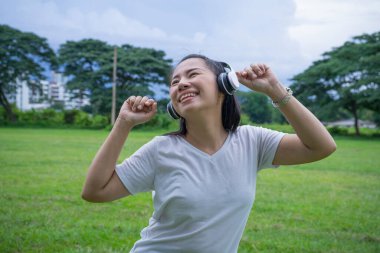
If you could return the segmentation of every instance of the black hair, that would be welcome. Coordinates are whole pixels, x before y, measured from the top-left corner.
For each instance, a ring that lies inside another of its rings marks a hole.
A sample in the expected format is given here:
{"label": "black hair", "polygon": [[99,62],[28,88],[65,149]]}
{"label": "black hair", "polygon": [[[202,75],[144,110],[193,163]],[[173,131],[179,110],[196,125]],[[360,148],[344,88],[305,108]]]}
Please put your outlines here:
{"label": "black hair", "polygon": [[[238,103],[237,98],[233,95],[225,94],[225,97],[223,101],[222,108],[222,124],[224,129],[229,132],[235,132],[240,122],[240,107]],[[177,66],[184,61],[193,58],[198,58],[204,60],[207,66],[215,75],[216,79],[221,73],[226,72],[222,63],[211,59],[203,55],[197,54],[189,54],[180,60]],[[187,131],[186,124],[186,120],[181,117],[179,123],[179,130],[174,132],[169,133],[168,135],[186,135]]]}

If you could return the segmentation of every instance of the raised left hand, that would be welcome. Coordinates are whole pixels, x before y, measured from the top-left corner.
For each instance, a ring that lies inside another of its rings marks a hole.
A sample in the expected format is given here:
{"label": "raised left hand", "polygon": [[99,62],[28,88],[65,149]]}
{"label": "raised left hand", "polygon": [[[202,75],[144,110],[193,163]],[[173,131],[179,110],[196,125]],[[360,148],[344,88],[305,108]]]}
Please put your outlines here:
{"label": "raised left hand", "polygon": [[239,82],[247,87],[252,90],[263,93],[271,97],[276,93],[278,93],[279,88],[281,90],[282,86],[279,82],[277,78],[270,68],[265,64],[252,64],[241,71],[236,72]]}

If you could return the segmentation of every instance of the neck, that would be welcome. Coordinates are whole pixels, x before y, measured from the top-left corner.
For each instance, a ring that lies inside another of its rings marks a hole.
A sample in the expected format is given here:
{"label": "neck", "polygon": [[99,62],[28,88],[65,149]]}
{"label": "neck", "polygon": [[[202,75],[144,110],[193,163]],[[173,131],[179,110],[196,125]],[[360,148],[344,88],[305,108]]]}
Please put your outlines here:
{"label": "neck", "polygon": [[221,113],[207,113],[207,115],[200,113],[196,115],[196,118],[191,118],[186,120],[187,133],[185,139],[194,146],[203,151],[209,154],[213,154],[221,148],[226,139],[228,135],[227,131],[223,127],[222,122]]}

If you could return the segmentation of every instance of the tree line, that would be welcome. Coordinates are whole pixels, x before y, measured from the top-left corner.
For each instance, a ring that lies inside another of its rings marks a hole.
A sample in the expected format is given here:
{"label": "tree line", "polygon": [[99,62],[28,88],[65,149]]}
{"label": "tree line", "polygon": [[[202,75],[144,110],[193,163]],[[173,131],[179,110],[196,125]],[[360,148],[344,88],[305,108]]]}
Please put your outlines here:
{"label": "tree line", "polygon": [[[67,88],[75,93],[76,98],[88,97],[91,104],[81,109],[95,115],[110,115],[111,109],[113,54],[115,46],[118,54],[117,75],[117,108],[119,108],[125,99],[131,95],[145,95],[154,96],[157,90],[168,93],[169,77],[173,61],[167,57],[164,51],[150,48],[138,47],[128,44],[124,44],[120,46],[112,45],[100,40],[90,39],[84,39],[77,41],[68,41],[59,46],[58,51],[54,52],[45,39],[33,33],[20,31],[7,25],[0,25],[0,105],[3,107],[8,120],[15,120],[12,108],[5,95],[16,91],[16,81],[25,81],[31,89],[41,89],[40,81],[47,78],[43,75],[49,69],[63,73],[67,78]],[[350,117],[355,119],[358,135],[359,131],[357,123],[359,119],[370,119],[380,124],[380,73],[380,32],[367,34],[355,37],[341,46],[323,54],[322,59],[314,62],[311,66],[301,73],[293,77],[291,86],[296,97],[323,121],[330,121]],[[265,96],[251,92],[238,92],[237,95],[240,102],[242,111],[254,123],[282,123],[286,122],[282,115],[270,105],[270,101]],[[168,98],[159,101],[159,110],[164,111]]]}
{"label": "tree line", "polygon": [[352,40],[346,42],[341,46],[335,48],[323,54],[321,59],[314,62],[311,66],[301,73],[293,77],[291,87],[299,100],[318,116],[317,117],[323,120],[334,120],[349,117],[354,118],[356,134],[359,135],[359,131],[358,120],[363,118],[372,120],[380,126],[380,31],[372,34],[366,34],[354,37]]}

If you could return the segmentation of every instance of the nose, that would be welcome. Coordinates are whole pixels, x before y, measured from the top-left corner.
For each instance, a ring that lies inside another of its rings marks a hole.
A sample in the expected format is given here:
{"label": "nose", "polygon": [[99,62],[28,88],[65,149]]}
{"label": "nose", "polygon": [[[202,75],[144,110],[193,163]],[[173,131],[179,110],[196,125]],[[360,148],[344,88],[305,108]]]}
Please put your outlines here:
{"label": "nose", "polygon": [[180,90],[184,90],[190,87],[190,83],[185,80],[182,81],[182,79],[178,84],[178,89]]}

